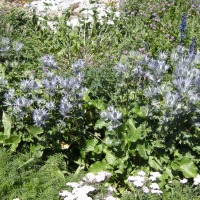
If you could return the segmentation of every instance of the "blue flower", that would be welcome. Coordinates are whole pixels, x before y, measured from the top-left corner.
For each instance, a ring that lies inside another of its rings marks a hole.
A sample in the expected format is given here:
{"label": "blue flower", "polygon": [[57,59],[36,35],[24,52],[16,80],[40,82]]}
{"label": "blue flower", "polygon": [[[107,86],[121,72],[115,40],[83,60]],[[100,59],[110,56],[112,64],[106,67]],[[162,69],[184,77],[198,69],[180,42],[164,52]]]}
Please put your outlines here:
{"label": "blue flower", "polygon": [[193,53],[194,55],[195,51],[194,49],[196,46],[196,38],[195,36],[192,40],[192,43],[190,45],[189,53]]}
{"label": "blue flower", "polygon": [[35,124],[35,126],[39,126],[40,127],[45,125],[45,121],[48,117],[49,113],[48,115],[47,111],[42,108],[38,108],[40,109],[35,109],[33,112],[33,120]]}
{"label": "blue flower", "polygon": [[72,116],[68,116],[66,115],[73,106],[73,105],[69,103],[68,98],[63,97],[60,102],[60,111],[61,115],[63,115],[65,117],[70,117]]}
{"label": "blue flower", "polygon": [[181,21],[181,23],[179,27],[179,30],[181,34],[180,38],[181,36],[181,42],[183,45],[182,39],[183,41],[183,39],[186,34],[186,29],[185,31],[186,23],[186,14],[185,12],[182,16]]}

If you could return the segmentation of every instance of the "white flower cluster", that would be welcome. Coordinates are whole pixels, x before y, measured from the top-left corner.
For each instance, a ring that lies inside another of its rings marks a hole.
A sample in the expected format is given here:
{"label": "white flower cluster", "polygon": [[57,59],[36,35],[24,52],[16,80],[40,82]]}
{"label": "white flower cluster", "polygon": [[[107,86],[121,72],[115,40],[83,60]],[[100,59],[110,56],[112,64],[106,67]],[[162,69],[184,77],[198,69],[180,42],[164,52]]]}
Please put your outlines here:
{"label": "white flower cluster", "polygon": [[[200,175],[196,175],[198,176],[192,180],[194,180],[194,185],[199,185],[200,183]],[[180,183],[185,184],[189,181],[185,178],[182,180],[180,180]]]}
{"label": "white flower cluster", "polygon": [[[151,172],[150,175],[151,175],[150,178],[144,176],[147,174],[143,171],[141,171],[136,174],[139,176],[129,176],[128,179],[129,183],[133,183],[133,185],[137,186],[135,187],[142,187],[142,192],[143,191],[145,193],[149,193],[149,189],[150,187],[152,189],[151,192],[152,194],[156,194],[155,193],[159,195],[163,193],[160,189],[157,183],[152,183],[149,187],[144,186],[144,184],[149,181],[156,181],[157,178],[161,177],[161,174],[158,172]],[[143,186],[145,187],[143,187],[141,186]]]}
{"label": "white flower cluster", "polygon": [[197,175],[196,179],[195,177],[194,180],[194,185],[199,185],[200,183],[200,175]]}
{"label": "white flower cluster", "polygon": [[[92,198],[87,196],[87,194],[96,190],[96,188],[92,186],[84,185],[87,183],[99,183],[103,181],[105,181],[106,178],[110,178],[112,175],[111,173],[103,171],[104,172],[98,172],[97,175],[96,175],[92,173],[88,173],[84,178],[83,176],[83,181],[79,181],[78,183],[74,182],[69,182],[65,185],[72,187],[73,188],[72,193],[69,192],[64,190],[60,190],[59,195],[66,198],[63,199],[65,200],[75,200],[73,199],[82,200],[92,200]],[[106,200],[120,200],[116,198],[115,198],[111,195],[109,194],[103,199]],[[107,188],[109,192],[114,192],[115,190],[115,188],[111,186],[110,186]]]}
{"label": "white flower cluster", "polygon": [[99,183],[100,182],[105,181],[106,178],[110,178],[112,175],[111,173],[103,171],[104,172],[98,172],[97,175],[96,175],[92,173],[88,173],[83,179],[83,181],[90,183],[95,183],[95,182]]}
{"label": "white flower cluster", "polygon": [[185,178],[182,180],[180,180],[180,183],[184,184],[188,182],[189,181]]}

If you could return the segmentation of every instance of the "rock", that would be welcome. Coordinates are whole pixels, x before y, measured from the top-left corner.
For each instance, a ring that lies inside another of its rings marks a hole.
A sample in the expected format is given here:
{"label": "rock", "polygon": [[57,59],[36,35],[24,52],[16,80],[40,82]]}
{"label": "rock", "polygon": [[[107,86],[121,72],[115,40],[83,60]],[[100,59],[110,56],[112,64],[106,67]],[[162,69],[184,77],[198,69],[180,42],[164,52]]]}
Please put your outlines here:
{"label": "rock", "polygon": [[70,6],[72,11],[73,11],[77,8],[79,7],[80,2],[76,2],[78,3],[75,3]]}

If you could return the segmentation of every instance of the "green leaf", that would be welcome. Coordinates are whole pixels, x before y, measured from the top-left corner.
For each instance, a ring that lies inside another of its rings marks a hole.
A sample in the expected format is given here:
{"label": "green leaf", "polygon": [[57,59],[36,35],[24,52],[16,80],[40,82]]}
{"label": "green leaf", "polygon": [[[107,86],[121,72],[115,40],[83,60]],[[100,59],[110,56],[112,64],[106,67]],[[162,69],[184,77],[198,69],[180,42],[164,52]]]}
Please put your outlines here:
{"label": "green leaf", "polygon": [[51,171],[52,175],[53,175],[59,180],[65,181],[64,173],[62,171],[58,170],[54,171]]}
{"label": "green leaf", "polygon": [[9,136],[8,135],[4,135],[0,134],[0,143],[4,143],[4,140],[8,138]]}
{"label": "green leaf", "polygon": [[177,170],[179,170],[179,165],[178,167],[177,163],[173,162],[171,164],[172,169],[176,171]]}
{"label": "green leaf", "polygon": [[89,92],[90,94],[89,90],[84,94],[83,99],[83,100],[87,102],[90,101]]}
{"label": "green leaf", "polygon": [[106,149],[103,150],[103,151],[106,155],[106,157],[105,157],[108,163],[112,165],[114,165],[117,158],[116,159],[115,155],[112,154],[112,152]]}
{"label": "green leaf", "polygon": [[109,147],[113,146],[114,139],[112,139],[108,136],[105,136],[103,140],[104,143]]}
{"label": "green leaf", "polygon": [[171,169],[166,167],[165,170],[168,175],[171,179],[172,180],[173,179],[173,175]]}
{"label": "green leaf", "polygon": [[140,109],[136,107],[135,109],[134,107],[132,111],[139,117],[145,119],[146,118],[143,113]]}
{"label": "green leaf", "polygon": [[191,177],[195,178],[197,175],[197,168],[194,164],[193,161],[188,158],[183,158],[182,160],[178,161],[176,161],[180,168],[179,169],[183,174],[185,178],[191,178]]}
{"label": "green leaf", "polygon": [[76,47],[77,52],[80,48],[80,45],[77,41],[76,46]]}
{"label": "green leaf", "polygon": [[141,142],[137,144],[136,148],[141,157],[145,158],[143,159],[148,159],[148,157],[145,150],[145,143],[141,143]]}
{"label": "green leaf", "polygon": [[117,164],[117,168],[121,171],[122,171],[127,168],[127,165],[123,164],[126,163],[120,158],[118,158],[116,162]]}
{"label": "green leaf", "polygon": [[99,100],[91,100],[90,103],[91,103],[96,107],[102,111],[106,110],[106,106],[105,103]]}
{"label": "green leaf", "polygon": [[33,133],[31,134],[35,135],[43,133],[43,129],[39,128],[41,127],[33,126],[29,126],[28,131],[29,129],[30,133]]}
{"label": "green leaf", "polygon": [[8,138],[6,140],[5,138],[4,145],[11,145],[9,144],[13,145],[11,147],[11,151],[15,151],[18,146],[18,145],[21,140],[22,139],[18,136],[15,136],[13,135]]}
{"label": "green leaf", "polygon": [[95,138],[91,140],[87,140],[85,144],[83,146],[83,151],[86,152],[94,151],[94,148],[95,146],[98,142],[99,141]]}
{"label": "green leaf", "polygon": [[107,162],[98,161],[96,162],[90,166],[89,170],[88,168],[88,173],[92,173],[92,172],[96,174],[99,172],[106,171],[106,168],[108,164]]}
{"label": "green leaf", "polygon": [[156,170],[156,171],[161,170],[161,169],[160,165],[156,162],[152,156],[149,156],[149,158],[148,162],[150,166]]}
{"label": "green leaf", "polygon": [[107,123],[102,119],[101,119],[97,120],[97,121],[94,127],[94,130],[100,129],[105,126],[106,127],[107,127],[111,124],[109,123],[111,122]]}
{"label": "green leaf", "polygon": [[37,138],[38,139],[39,139],[37,135],[43,133],[44,130],[39,127],[34,126],[30,126],[29,125],[28,130],[32,135],[32,136]]}
{"label": "green leaf", "polygon": [[127,129],[130,136],[129,139],[130,141],[135,142],[139,139],[143,139],[142,138],[141,128],[138,128],[138,130],[135,126],[135,123],[133,119],[128,119],[127,124],[127,128],[129,129]]}
{"label": "green leaf", "polygon": [[12,120],[10,118],[6,113],[6,112],[3,111],[3,119],[2,120],[4,128],[4,135],[8,135],[9,137],[11,130]]}

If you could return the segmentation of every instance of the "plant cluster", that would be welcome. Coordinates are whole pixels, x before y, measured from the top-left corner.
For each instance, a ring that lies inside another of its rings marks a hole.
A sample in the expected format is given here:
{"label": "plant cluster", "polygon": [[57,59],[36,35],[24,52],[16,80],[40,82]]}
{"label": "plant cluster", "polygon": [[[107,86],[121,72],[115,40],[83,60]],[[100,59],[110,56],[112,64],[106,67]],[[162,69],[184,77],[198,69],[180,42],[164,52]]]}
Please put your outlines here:
{"label": "plant cluster", "polygon": [[[0,44],[0,124],[0,143],[2,150],[2,165],[0,173],[0,198],[5,199],[37,199],[120,199],[196,199],[200,196],[199,185],[200,140],[199,135],[200,128],[199,107],[200,77],[199,66],[200,62],[199,41],[199,3],[182,1],[134,1],[129,0],[120,2],[120,8],[117,12],[114,1],[109,2],[105,11],[107,16],[100,17],[96,6],[90,10],[84,9],[80,11],[79,26],[69,26],[71,11],[66,10],[60,18],[51,18],[47,14],[43,17],[44,21],[40,23],[37,14],[21,8],[19,2],[7,3],[0,8],[1,15],[0,28],[1,33]],[[58,22],[53,30],[46,24],[50,19]],[[17,160],[9,158],[12,155],[19,155],[29,154]],[[84,10],[88,13],[87,17],[81,14]],[[11,163],[6,171],[7,161]],[[57,182],[59,187],[54,187]]]}

